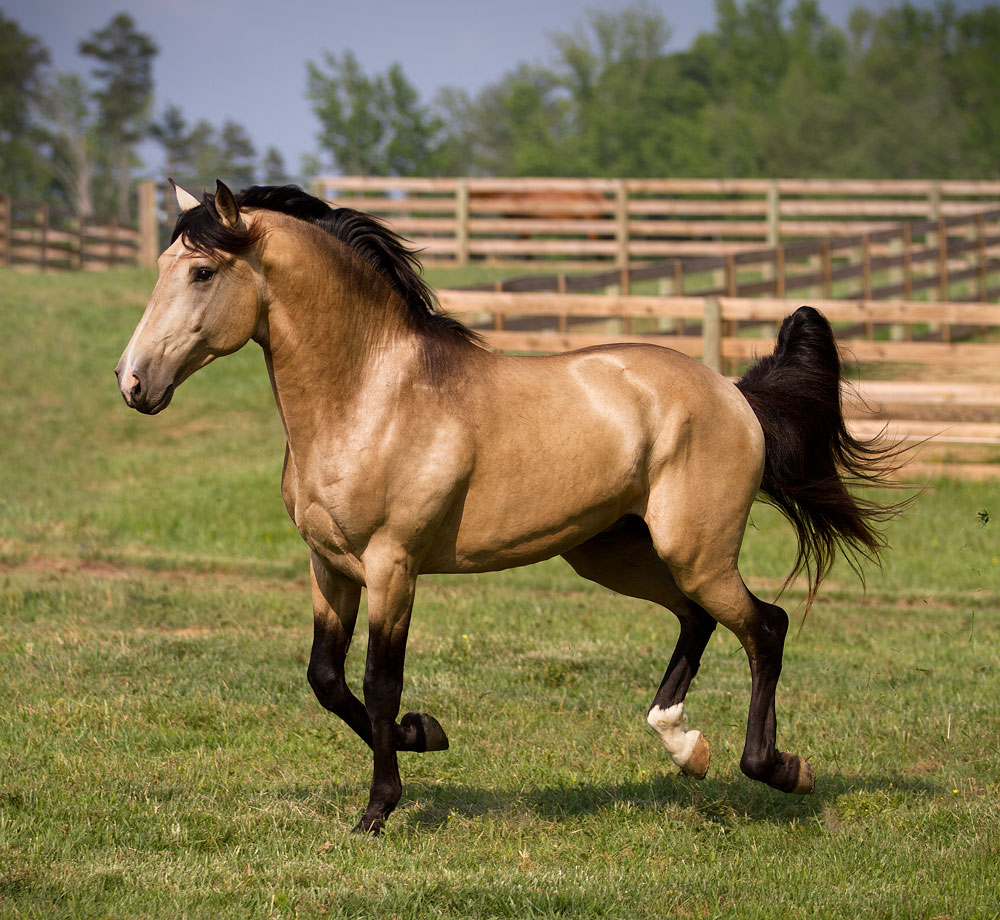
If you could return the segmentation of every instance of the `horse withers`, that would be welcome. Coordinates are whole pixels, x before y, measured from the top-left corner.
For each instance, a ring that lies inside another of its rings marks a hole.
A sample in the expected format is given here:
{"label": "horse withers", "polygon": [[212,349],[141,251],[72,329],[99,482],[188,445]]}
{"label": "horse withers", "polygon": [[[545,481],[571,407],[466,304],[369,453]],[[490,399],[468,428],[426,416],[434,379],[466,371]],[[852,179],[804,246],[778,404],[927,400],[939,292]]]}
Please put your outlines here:
{"label": "horse withers", "polygon": [[[675,350],[644,344],[603,346],[546,357],[495,355],[468,329],[440,312],[406,243],[371,215],[328,205],[295,187],[251,187],[236,196],[222,184],[200,201],[177,188],[181,211],[153,293],[115,371],[126,404],[150,415],[166,408],[180,383],[209,362],[254,341],[262,348],[287,440],[281,488],[287,510],[311,552],[314,637],[307,677],[321,704],[342,718],[373,750],[373,776],[368,805],[355,830],[377,834],[402,795],[396,752],[445,749],[449,741],[437,720],[420,712],[399,716],[405,648],[417,577],[423,573],[469,573],[503,569],[562,555],[579,574],[621,594],[652,600],[680,619],[679,638],[646,718],[683,772],[702,778],[708,769],[709,745],[700,731],[684,728],[684,698],[717,622],[734,631],[748,654],[752,685],[741,769],[746,775],[787,793],[811,793],[814,773],[807,760],[776,748],[775,695],[788,619],[783,610],[752,595],[736,565],[751,505],[759,494],[779,507],[796,527],[800,547],[793,568],[809,575],[810,602],[839,549],[874,557],[885,545],[877,525],[892,509],[854,496],[853,482],[883,483],[894,450],[849,436],[840,410],[840,360],[830,325],[816,310],[804,306],[783,321],[774,353],[758,362],[735,384]],[[347,685],[343,668],[364,588],[368,593],[369,641],[362,702]]]}

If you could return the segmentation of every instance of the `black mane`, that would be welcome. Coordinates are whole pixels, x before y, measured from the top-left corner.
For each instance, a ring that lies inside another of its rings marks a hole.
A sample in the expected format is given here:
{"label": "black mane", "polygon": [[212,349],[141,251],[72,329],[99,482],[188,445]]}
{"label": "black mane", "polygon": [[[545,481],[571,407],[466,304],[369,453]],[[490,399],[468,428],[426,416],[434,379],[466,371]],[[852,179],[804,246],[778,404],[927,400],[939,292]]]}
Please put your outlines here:
{"label": "black mane", "polygon": [[[349,208],[334,208],[295,185],[280,186],[252,186],[236,194],[236,201],[241,209],[262,209],[276,211],[315,225],[345,244],[377,271],[392,287],[409,309],[419,328],[428,332],[451,333],[470,342],[480,342],[479,336],[455,319],[440,312],[433,292],[421,276],[421,267],[414,251],[407,246],[405,240],[372,215]],[[206,253],[217,251],[238,255],[246,252],[259,241],[261,234],[250,225],[244,229],[232,230],[220,221],[215,204],[215,196],[206,192],[201,206],[182,212],[178,218],[170,242],[181,236],[188,247]]]}

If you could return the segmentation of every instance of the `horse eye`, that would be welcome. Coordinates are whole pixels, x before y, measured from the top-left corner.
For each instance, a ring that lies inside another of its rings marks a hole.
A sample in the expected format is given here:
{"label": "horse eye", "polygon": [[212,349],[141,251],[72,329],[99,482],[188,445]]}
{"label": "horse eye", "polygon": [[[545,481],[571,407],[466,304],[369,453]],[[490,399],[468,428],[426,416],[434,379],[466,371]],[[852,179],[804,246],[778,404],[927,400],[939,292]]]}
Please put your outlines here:
{"label": "horse eye", "polygon": [[201,268],[194,271],[193,279],[195,282],[202,283],[210,281],[215,276],[215,270],[205,268]]}

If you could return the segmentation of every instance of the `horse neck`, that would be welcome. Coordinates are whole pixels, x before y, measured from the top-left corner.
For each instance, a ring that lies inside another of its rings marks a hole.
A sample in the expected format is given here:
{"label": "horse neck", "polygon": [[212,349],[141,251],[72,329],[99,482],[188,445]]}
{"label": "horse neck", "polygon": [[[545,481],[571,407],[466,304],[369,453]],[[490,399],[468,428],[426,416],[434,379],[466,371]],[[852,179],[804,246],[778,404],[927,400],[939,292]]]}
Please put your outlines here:
{"label": "horse neck", "polygon": [[[366,389],[384,377],[388,366],[397,379],[420,363],[412,358],[419,350],[419,338],[407,316],[406,309],[389,284],[336,241],[317,238],[311,229],[274,258],[266,259],[268,298],[266,332],[261,341],[277,402],[289,441],[314,438],[319,424],[328,429],[333,419],[349,420],[352,408],[365,398]],[[271,239],[279,243],[277,233]]]}

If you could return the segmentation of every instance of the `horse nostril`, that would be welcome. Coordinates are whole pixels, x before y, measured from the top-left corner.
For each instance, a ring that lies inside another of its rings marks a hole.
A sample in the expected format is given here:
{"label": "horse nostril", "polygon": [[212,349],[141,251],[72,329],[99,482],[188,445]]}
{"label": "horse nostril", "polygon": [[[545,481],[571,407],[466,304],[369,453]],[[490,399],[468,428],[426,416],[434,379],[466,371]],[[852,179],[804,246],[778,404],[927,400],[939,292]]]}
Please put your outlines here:
{"label": "horse nostril", "polygon": [[140,379],[133,374],[129,381],[129,391],[132,396],[138,396],[142,390]]}

